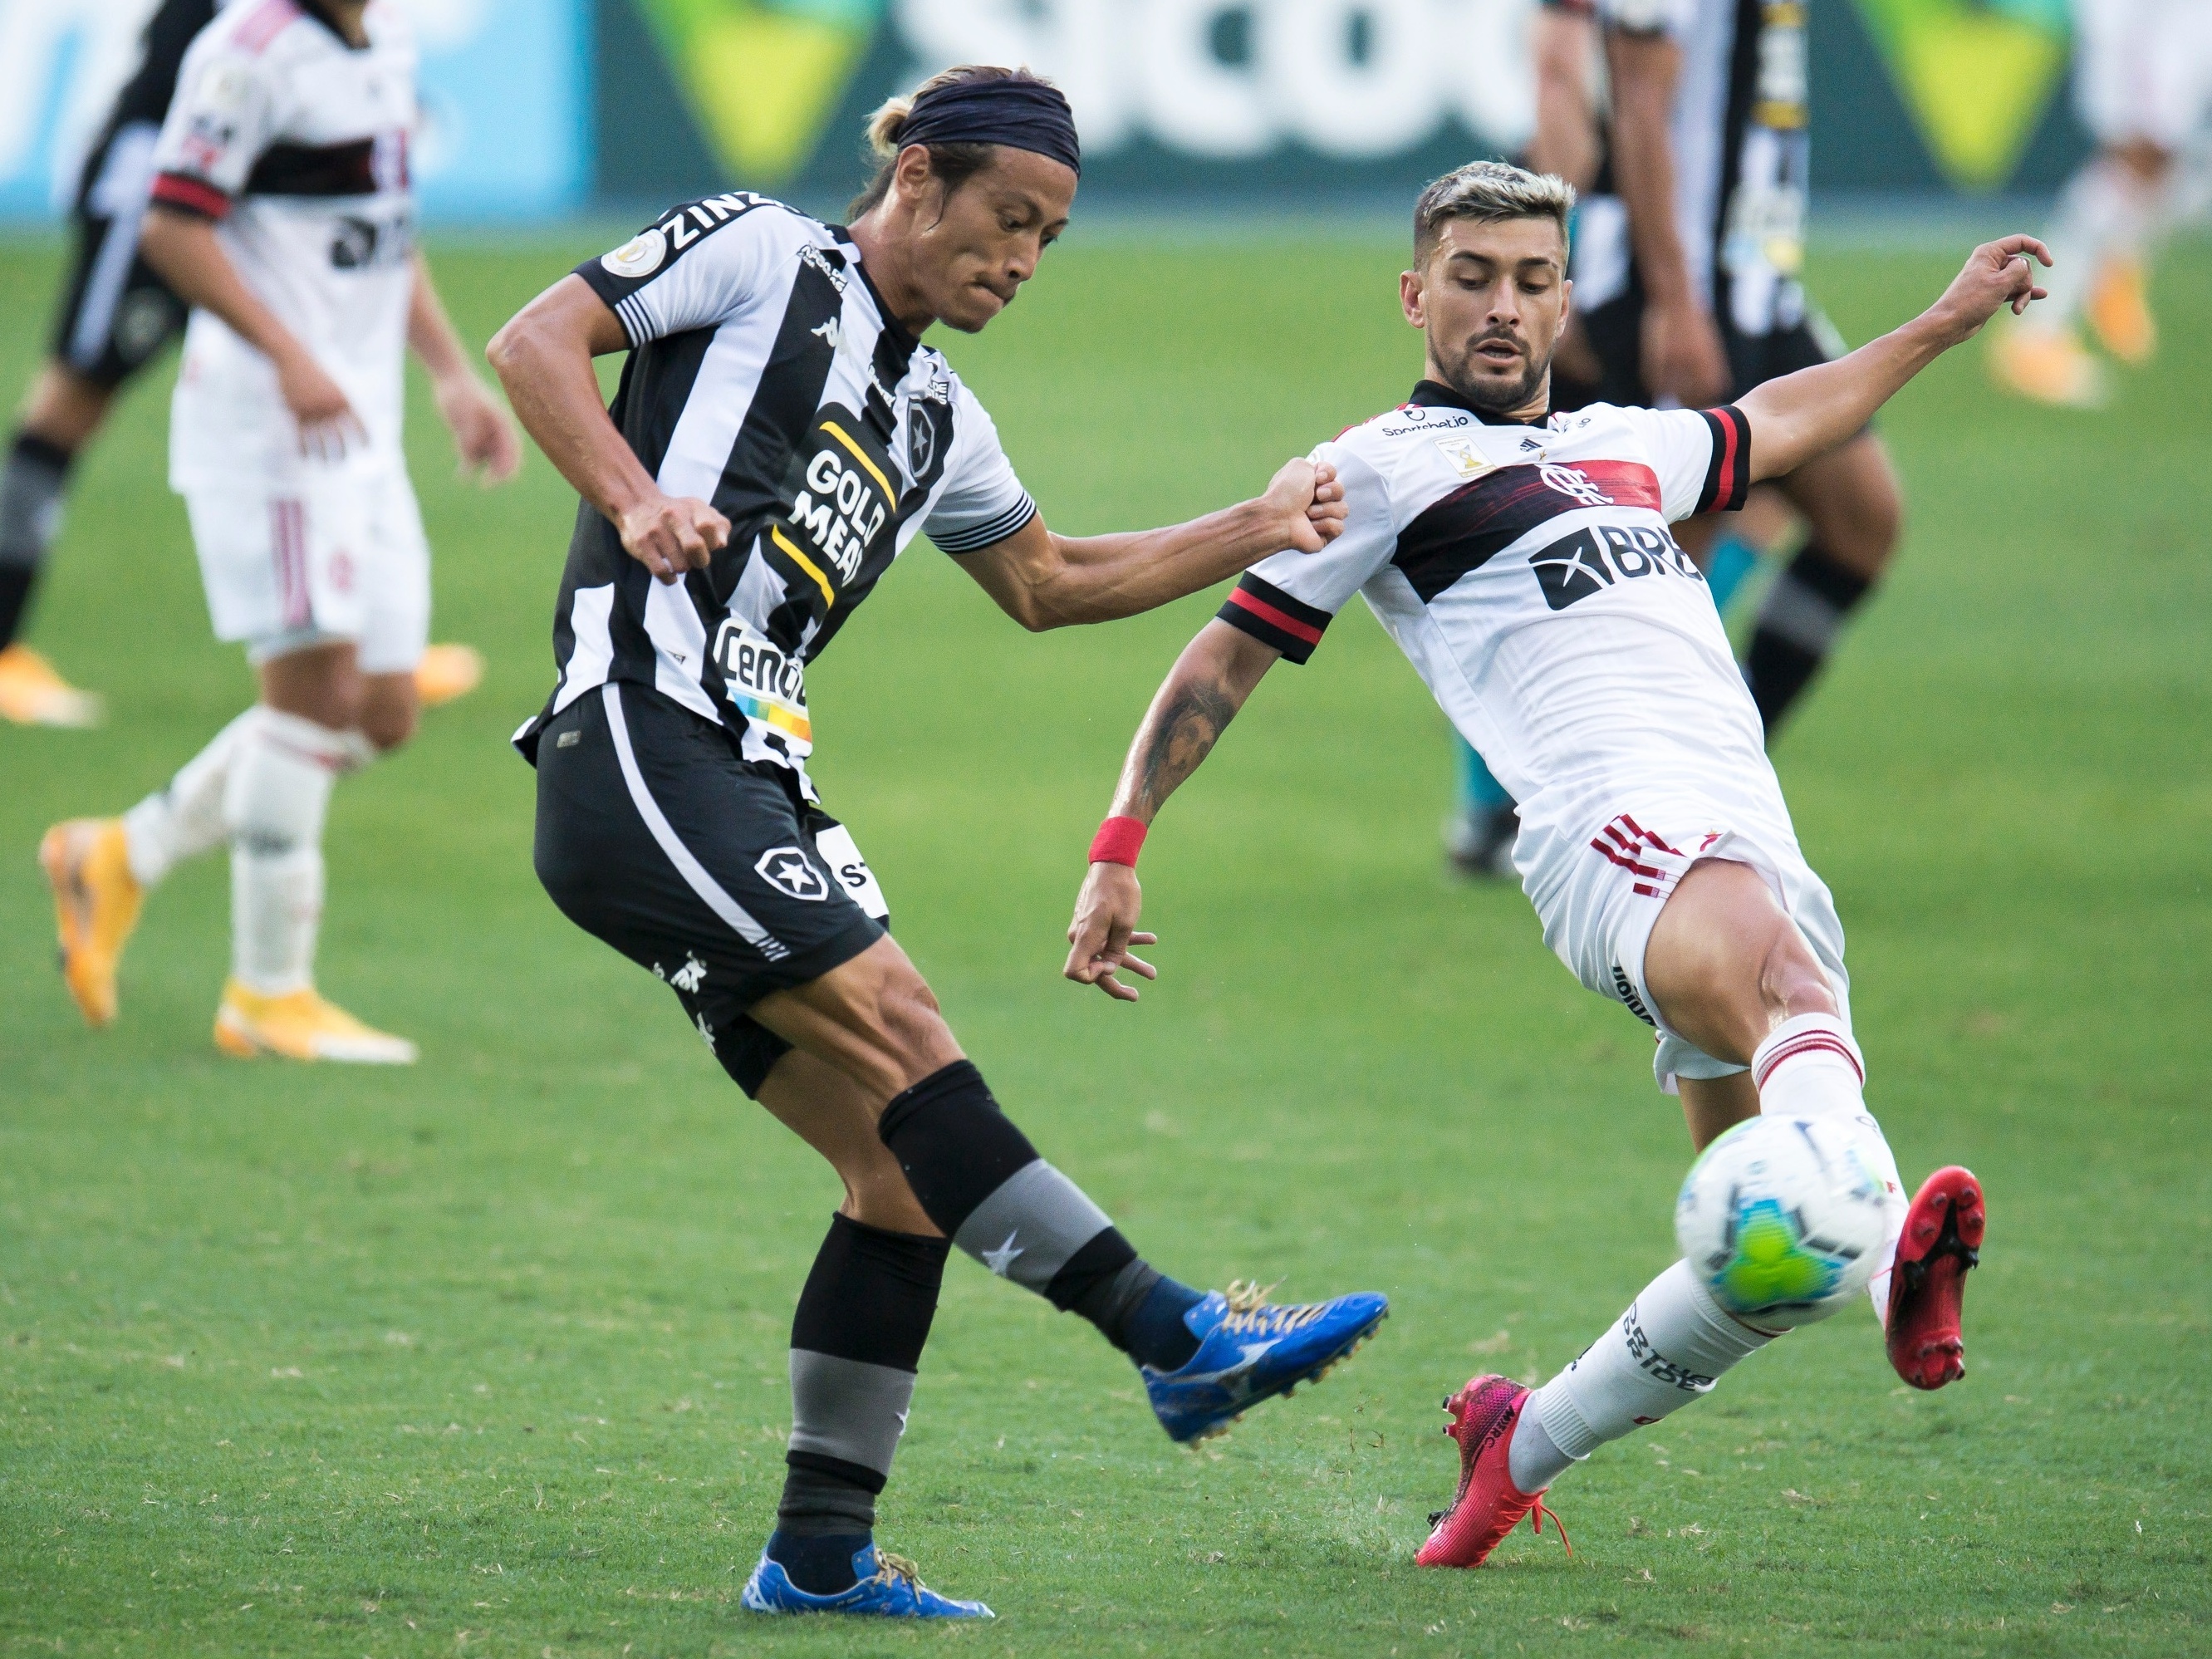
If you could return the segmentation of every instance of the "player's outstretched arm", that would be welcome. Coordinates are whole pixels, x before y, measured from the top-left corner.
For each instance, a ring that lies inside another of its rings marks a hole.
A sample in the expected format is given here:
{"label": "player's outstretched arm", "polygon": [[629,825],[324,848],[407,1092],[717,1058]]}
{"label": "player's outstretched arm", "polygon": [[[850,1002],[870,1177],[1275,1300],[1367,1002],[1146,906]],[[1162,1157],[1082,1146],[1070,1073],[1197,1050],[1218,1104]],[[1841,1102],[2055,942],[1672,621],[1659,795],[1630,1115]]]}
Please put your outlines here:
{"label": "player's outstretched arm", "polygon": [[279,392],[294,418],[301,453],[337,459],[364,434],[343,391],[237,272],[218,240],[213,222],[202,215],[156,204],[149,208],[141,234],[140,250],[149,264],[189,306],[210,312],[270,360],[277,375]]}
{"label": "player's outstretched arm", "polygon": [[[1279,653],[1245,633],[1217,620],[1210,622],[1185,649],[1158,690],[1129,748],[1115,794],[1110,816],[1149,826],[1170,793],[1199,767]],[[1115,977],[1123,968],[1149,980],[1156,975],[1151,964],[1128,953],[1130,945],[1154,943],[1152,935],[1134,931],[1141,911],[1141,890],[1132,865],[1097,860],[1088,868],[1068,933],[1071,947],[1063,973],[1076,982],[1096,985],[1116,1000],[1136,1000],[1139,993]]]}
{"label": "player's outstretched arm", "polygon": [[666,496],[613,422],[604,404],[592,359],[630,348],[619,318],[580,277],[570,274],[537,297],[495,335],[486,353],[525,428],[572,486],[617,527],[626,550],[665,584],[689,570],[705,568],[731,533],[728,520],[706,501]]}
{"label": "player's outstretched arm", "polygon": [[2008,307],[2017,314],[2047,294],[2036,283],[2032,259],[2048,268],[2053,261],[2043,242],[2017,234],[1978,247],[1939,301],[1911,321],[1836,361],[1766,382],[1741,399],[1737,405],[1751,426],[1750,471],[1753,481],[1784,476],[1858,433],[1885,403],[1939,356],[1974,336],[1999,309]]}
{"label": "player's outstretched arm", "polygon": [[418,251],[412,257],[413,280],[408,323],[408,342],[431,376],[437,409],[455,441],[465,472],[473,472],[485,483],[501,483],[514,477],[521,462],[520,447],[510,419],[470,365],[465,350],[435,288],[426,258]]}
{"label": "player's outstretched arm", "polygon": [[1274,553],[1288,550],[1316,553],[1341,532],[1346,514],[1343,489],[1332,466],[1297,459],[1279,471],[1264,495],[1185,523],[1152,531],[1079,538],[1056,535],[1036,515],[1016,535],[957,560],[1009,615],[1031,631],[1130,617],[1212,586]]}

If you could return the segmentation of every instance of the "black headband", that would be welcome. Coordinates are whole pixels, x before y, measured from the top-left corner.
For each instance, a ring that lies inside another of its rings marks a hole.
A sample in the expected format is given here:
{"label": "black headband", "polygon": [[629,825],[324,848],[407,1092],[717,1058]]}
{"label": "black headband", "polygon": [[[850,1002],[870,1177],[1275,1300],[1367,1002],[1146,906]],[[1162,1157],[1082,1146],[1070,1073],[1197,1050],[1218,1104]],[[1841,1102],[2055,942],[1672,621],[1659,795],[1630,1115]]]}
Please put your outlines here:
{"label": "black headband", "polygon": [[1080,173],[1079,145],[1070,107],[1058,88],[1038,82],[1003,79],[955,82],[922,93],[902,123],[895,140],[900,147],[939,143],[988,143],[1006,145],[1042,155]]}

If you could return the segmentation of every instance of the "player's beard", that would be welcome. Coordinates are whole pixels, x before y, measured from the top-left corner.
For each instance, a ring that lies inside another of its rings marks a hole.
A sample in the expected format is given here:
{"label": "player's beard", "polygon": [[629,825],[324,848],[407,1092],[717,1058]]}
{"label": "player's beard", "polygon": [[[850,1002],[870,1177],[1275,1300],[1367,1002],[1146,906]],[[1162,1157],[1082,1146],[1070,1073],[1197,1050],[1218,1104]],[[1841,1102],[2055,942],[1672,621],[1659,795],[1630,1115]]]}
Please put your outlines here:
{"label": "player's beard", "polygon": [[[1540,361],[1518,336],[1494,330],[1470,338],[1460,362],[1448,370],[1447,378],[1453,390],[1474,407],[1486,413],[1504,416],[1521,410],[1536,398],[1545,383],[1552,363],[1548,354]],[[1526,367],[1522,374],[1510,383],[1474,371],[1476,349],[1492,340],[1504,340],[1523,351]]]}

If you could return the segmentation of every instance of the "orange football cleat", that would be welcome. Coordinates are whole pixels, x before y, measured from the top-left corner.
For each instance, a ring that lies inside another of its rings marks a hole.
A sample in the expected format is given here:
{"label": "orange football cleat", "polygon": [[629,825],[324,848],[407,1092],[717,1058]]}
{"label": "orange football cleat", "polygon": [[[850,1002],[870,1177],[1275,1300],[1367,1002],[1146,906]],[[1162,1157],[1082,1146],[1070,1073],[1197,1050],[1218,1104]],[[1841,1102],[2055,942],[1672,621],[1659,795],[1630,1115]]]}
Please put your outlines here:
{"label": "orange football cleat", "polygon": [[414,672],[417,701],[423,708],[433,708],[459,699],[478,688],[484,673],[484,660],[478,652],[465,644],[447,643],[428,645]]}
{"label": "orange football cleat", "polygon": [[88,1024],[98,1029],[112,1024],[118,1014],[117,972],[123,950],[137,921],[145,894],[130,868],[125,834],[119,818],[70,820],[48,829],[40,845],[40,862],[52,890],[56,911],[60,966],[67,986]]}
{"label": "orange football cleat", "polygon": [[2148,300],[2145,271],[2140,261],[2130,258],[2107,258],[2096,275],[2085,303],[2084,313],[2099,342],[2117,357],[2132,365],[2143,365],[2155,355],[2158,341],[2157,325]]}
{"label": "orange football cleat", "polygon": [[18,724],[82,729],[99,725],[104,708],[100,697],[70,686],[42,654],[20,641],[0,651],[0,717]]}
{"label": "orange football cleat", "polygon": [[1415,1557],[1419,1565],[1471,1568],[1480,1565],[1525,1515],[1532,1517],[1532,1528],[1540,1534],[1548,1514],[1564,1544],[1568,1544],[1565,1530],[1538,1494],[1522,1493],[1513,1484],[1509,1464],[1512,1432],[1531,1390],[1501,1376],[1488,1374],[1474,1376],[1460,1393],[1443,1402],[1454,1420],[1443,1430],[1459,1446],[1462,1467],[1458,1492],[1449,1510],[1431,1516],[1433,1530]]}
{"label": "orange football cleat", "polygon": [[2013,327],[1996,336],[1989,348],[1990,371],[1999,385],[2014,392],[2052,406],[2086,410],[2101,409],[2110,398],[2105,368],[2069,331]]}
{"label": "orange football cleat", "polygon": [[243,1059],[267,1053],[301,1060],[322,1060],[360,1064],[404,1065],[415,1063],[418,1052],[412,1042],[374,1030],[323,998],[312,987],[276,996],[258,994],[234,980],[227,983],[214,1028],[215,1044],[225,1053]]}

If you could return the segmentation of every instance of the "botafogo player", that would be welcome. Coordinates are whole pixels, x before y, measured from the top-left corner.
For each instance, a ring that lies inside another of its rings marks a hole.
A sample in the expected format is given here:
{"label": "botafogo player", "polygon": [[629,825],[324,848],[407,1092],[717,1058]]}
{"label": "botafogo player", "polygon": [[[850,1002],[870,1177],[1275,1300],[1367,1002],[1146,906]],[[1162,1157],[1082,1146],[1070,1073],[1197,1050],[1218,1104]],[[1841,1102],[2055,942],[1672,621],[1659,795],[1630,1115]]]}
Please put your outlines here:
{"label": "botafogo player", "polygon": [[429,552],[401,448],[404,356],[410,345],[424,364],[464,464],[495,482],[514,473],[520,454],[513,424],[467,360],[416,246],[408,156],[417,120],[415,42],[401,12],[364,0],[237,0],[192,40],[157,142],[140,250],[156,276],[192,307],[170,421],[170,483],[185,498],[216,637],[246,646],[260,696],[158,791],[118,817],[71,820],[48,831],[40,855],[55,896],[65,981],[88,1023],[104,1026],[117,1015],[116,969],[146,894],[181,862],[227,843],[232,866],[232,969],[216,1014],[215,1039],[228,1053],[368,1063],[410,1063],[414,1044],[368,1026],[319,995],[313,971],[325,890],[323,828],[334,782],[404,742],[414,731],[430,611]]}
{"label": "botafogo player", "polygon": [[[1601,404],[1547,420],[1551,357],[1567,311],[1565,226],[1573,191],[1559,179],[1476,162],[1430,185],[1415,211],[1415,266],[1401,278],[1404,314],[1426,337],[1426,371],[1408,400],[1314,451],[1346,491],[1346,530],[1318,556],[1279,555],[1256,565],[1176,663],[1136,734],[1077,905],[1066,974],[1120,997],[1142,901],[1133,865],[1145,830],[1276,660],[1307,661],[1340,607],[1359,592],[1452,719],[1522,803],[1516,865],[1552,948],[1583,982],[1656,1028],[1657,1079],[1680,1100],[1696,1146],[1759,1112],[1837,1121],[1888,1195],[1892,1229],[1870,1287],[1895,1369],[1914,1387],[1936,1389],[1962,1375],[1961,1280],[1983,1239],[1984,1197],[1966,1170],[1938,1170],[1908,1206],[1890,1149],[1863,1102],[1864,1063],[1852,1034],[1841,929],[1829,892],[1804,861],[1763,742],[1762,724],[1700,575],[1668,529],[1685,515],[1739,507],[1749,488],[1846,441],[1917,373],[2005,307],[2027,307],[2042,245],[2020,235],[1979,247],[1941,300],[1917,319],[1838,361],[1769,380],[1729,407],[1661,412]],[[1462,1461],[1459,1492],[1417,1558],[1426,1565],[1476,1565],[1575,1460],[1709,1392],[1719,1376],[1774,1336],[1726,1316],[1684,1262],[1656,1278],[1579,1358],[1539,1390],[1482,1375],[1447,1401]]]}
{"label": "botafogo player", "polygon": [[[543,294],[495,338],[490,353],[526,426],[582,495],[555,625],[559,686],[517,741],[538,768],[537,872],[570,919],[666,981],[732,1079],[835,1165],[847,1190],[798,1304],[790,1359],[794,1423],[776,1526],[744,1592],[752,1610],[982,1617],[988,1609],[937,1595],[872,1542],[876,1500],[891,1468],[951,1246],[1092,1323],[1138,1364],[1160,1422],[1177,1441],[1194,1440],[1345,1357],[1384,1316],[1375,1294],[1291,1308],[1187,1288],[1146,1264],[1079,1187],[1037,1155],[955,1042],[928,988],[884,928],[885,901],[849,832],[824,812],[806,770],[813,738],[805,673],[905,547],[925,533],[1014,618],[1032,630],[1132,615],[1219,580],[1280,546],[1318,550],[1340,527],[1341,495],[1328,467],[1292,461],[1260,499],[1164,531],[1073,539],[1048,531],[974,395],[921,336],[936,322],[975,332],[1010,303],[1065,223],[1079,176],[1076,132],[1062,95],[1028,74],[967,66],[884,106],[870,126],[883,165],[843,228],[744,191],[684,204]],[[592,358],[629,352],[612,408],[601,406]]]}

